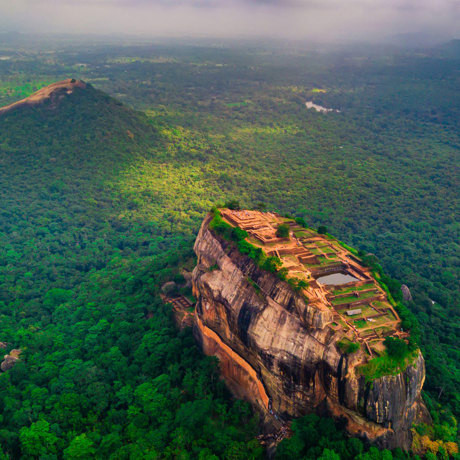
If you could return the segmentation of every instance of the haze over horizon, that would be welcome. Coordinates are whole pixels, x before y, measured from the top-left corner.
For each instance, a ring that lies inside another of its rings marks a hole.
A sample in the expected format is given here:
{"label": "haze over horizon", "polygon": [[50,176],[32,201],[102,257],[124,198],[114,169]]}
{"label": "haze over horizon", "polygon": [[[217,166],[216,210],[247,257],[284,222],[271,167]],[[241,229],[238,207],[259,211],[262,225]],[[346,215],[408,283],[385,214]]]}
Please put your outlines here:
{"label": "haze over horizon", "polygon": [[183,36],[237,38],[262,37],[296,39],[313,39],[317,41],[352,40],[380,41],[403,34],[445,39],[460,37],[460,0],[352,0],[345,2],[338,0],[75,0],[18,0],[13,3],[8,0],[0,0],[0,31],[16,30],[22,32],[40,33],[105,34],[130,34],[145,37],[179,37]]}

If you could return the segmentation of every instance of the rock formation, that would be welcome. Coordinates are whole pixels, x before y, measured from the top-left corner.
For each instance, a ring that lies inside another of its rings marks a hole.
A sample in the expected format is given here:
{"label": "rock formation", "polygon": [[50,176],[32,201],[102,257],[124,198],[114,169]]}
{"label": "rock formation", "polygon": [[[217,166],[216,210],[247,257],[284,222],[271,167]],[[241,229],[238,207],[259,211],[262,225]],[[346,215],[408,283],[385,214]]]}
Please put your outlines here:
{"label": "rock formation", "polygon": [[382,377],[368,383],[357,368],[367,360],[364,350],[351,354],[342,353],[337,345],[342,336],[333,326],[334,313],[323,306],[305,301],[305,297],[273,273],[263,270],[249,257],[240,253],[235,244],[224,239],[208,227],[213,216],[209,215],[203,222],[194,247],[199,262],[193,272],[193,292],[197,299],[194,332],[204,352],[219,357],[223,377],[234,394],[251,402],[263,415],[266,422],[286,421],[313,411],[345,421],[348,432],[382,447],[393,448],[397,446],[408,449],[411,443],[411,427],[414,421],[429,417],[420,395],[425,376],[424,360],[421,354],[401,374]]}
{"label": "rock formation", "polygon": [[411,292],[408,286],[404,284],[401,287],[401,288],[403,299],[406,303],[407,302],[414,300],[412,298]]}
{"label": "rock formation", "polygon": [[4,356],[4,359],[0,365],[0,369],[4,372],[12,368],[20,358],[21,350],[19,349],[14,349],[10,351],[10,353]]}
{"label": "rock formation", "polygon": [[30,96],[7,106],[0,108],[0,116],[5,114],[13,110],[23,107],[32,107],[45,104],[50,108],[54,108],[58,102],[60,100],[67,95],[72,94],[76,88],[84,89],[88,86],[86,83],[80,80],[71,79],[67,79],[62,81],[54,83],[41,89]]}

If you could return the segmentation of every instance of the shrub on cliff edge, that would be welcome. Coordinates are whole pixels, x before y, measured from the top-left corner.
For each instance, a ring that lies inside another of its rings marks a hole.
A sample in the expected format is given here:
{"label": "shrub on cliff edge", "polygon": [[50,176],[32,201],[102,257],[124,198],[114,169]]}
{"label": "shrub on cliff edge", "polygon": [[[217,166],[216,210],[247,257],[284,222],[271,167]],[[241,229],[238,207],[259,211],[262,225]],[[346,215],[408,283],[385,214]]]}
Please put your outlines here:
{"label": "shrub on cliff edge", "polygon": [[360,344],[355,342],[352,342],[346,339],[344,339],[336,343],[341,352],[346,354],[350,354],[354,353],[360,349]]}
{"label": "shrub on cliff edge", "polygon": [[273,256],[268,257],[261,248],[259,248],[246,241],[248,234],[247,232],[238,227],[234,227],[224,221],[219,210],[214,207],[211,211],[213,218],[209,224],[209,229],[213,231],[225,239],[225,240],[235,242],[239,251],[252,259],[262,269],[272,273],[279,273],[280,279],[284,280],[286,279],[286,275],[285,271],[280,271],[283,262],[277,257]]}

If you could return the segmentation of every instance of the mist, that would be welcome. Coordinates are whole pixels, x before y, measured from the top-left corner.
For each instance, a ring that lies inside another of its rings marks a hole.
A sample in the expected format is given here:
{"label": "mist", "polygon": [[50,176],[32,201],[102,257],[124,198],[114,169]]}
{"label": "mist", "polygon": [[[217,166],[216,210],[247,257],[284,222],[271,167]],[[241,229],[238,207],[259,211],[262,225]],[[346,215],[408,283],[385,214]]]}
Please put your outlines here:
{"label": "mist", "polygon": [[14,0],[0,0],[0,30],[39,33],[105,34],[132,35],[147,37],[182,37],[187,36],[233,38],[265,37],[322,41],[353,40],[380,41],[403,34],[446,39],[460,36],[460,0],[231,0]]}

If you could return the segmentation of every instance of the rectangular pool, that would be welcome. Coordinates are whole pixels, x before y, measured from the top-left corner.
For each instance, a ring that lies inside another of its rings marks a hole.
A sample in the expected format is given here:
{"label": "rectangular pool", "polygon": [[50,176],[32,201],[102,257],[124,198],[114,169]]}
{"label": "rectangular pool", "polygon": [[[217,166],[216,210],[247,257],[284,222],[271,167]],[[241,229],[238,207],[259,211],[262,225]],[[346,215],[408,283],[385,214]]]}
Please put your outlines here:
{"label": "rectangular pool", "polygon": [[359,280],[351,275],[342,273],[334,273],[329,275],[328,275],[317,278],[316,282],[326,285],[340,285],[348,283]]}

